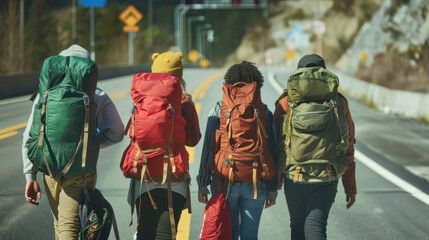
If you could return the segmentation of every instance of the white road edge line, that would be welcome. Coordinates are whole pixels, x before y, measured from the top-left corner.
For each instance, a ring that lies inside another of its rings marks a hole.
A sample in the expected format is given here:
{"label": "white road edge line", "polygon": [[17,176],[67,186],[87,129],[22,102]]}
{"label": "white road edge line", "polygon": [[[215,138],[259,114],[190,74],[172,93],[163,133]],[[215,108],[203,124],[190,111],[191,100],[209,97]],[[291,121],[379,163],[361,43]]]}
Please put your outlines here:
{"label": "white road edge line", "polygon": [[359,151],[355,149],[355,158],[365,165],[370,169],[376,173],[392,183],[410,194],[424,203],[428,205],[429,205],[429,195],[423,192],[411,184],[404,180],[400,178],[377,163]]}
{"label": "white road edge line", "polygon": [[270,83],[273,87],[275,90],[279,92],[279,94],[282,94],[283,92],[283,87],[275,80],[274,73],[270,71],[268,74],[268,79]]}
{"label": "white road edge line", "polygon": [[[427,205],[429,205],[429,195],[423,192],[411,184],[397,176],[368,157],[361,152],[355,149],[355,158],[360,162],[364,164],[374,172],[400,188],[414,197],[421,201]],[[273,72],[268,72],[268,79],[271,84],[274,88],[280,95],[283,91],[283,89],[275,79]]]}
{"label": "white road edge line", "polygon": [[30,102],[30,100],[29,100],[31,96],[31,95],[32,94],[28,95],[17,97],[10,98],[2,100],[0,100],[0,106],[12,104],[22,102]]}

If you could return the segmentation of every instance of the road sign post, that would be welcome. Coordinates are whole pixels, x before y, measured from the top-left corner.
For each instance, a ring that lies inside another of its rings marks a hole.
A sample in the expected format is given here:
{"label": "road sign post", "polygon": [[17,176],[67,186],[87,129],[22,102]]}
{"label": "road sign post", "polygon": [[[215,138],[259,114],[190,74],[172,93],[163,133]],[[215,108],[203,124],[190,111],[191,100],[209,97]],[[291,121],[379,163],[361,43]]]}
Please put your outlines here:
{"label": "road sign post", "polygon": [[135,25],[143,18],[143,16],[133,5],[129,5],[120,15],[119,18],[126,24],[123,28],[123,32],[128,32],[129,36],[129,66],[134,65],[134,49],[133,44],[136,33],[139,29],[139,27]]}
{"label": "road sign post", "polygon": [[94,7],[90,7],[90,46],[91,50],[90,55],[92,60],[95,61],[95,26],[94,11]]}
{"label": "road sign post", "polygon": [[95,28],[94,9],[96,7],[102,7],[106,6],[107,2],[107,0],[80,0],[80,4],[82,7],[86,7],[90,8],[90,49],[91,47],[90,55],[92,60],[95,61]]}

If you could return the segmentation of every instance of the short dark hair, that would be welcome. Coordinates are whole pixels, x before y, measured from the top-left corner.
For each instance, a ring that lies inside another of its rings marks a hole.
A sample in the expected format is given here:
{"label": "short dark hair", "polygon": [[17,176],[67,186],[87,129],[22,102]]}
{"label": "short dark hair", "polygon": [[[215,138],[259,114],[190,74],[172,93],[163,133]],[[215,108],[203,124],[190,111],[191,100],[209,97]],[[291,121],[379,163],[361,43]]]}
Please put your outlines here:
{"label": "short dark hair", "polygon": [[263,77],[261,73],[255,65],[254,63],[246,61],[243,61],[239,64],[235,64],[228,69],[226,74],[224,78],[225,82],[232,85],[238,82],[242,82],[249,83],[256,82],[258,87],[261,88],[263,85],[264,81]]}

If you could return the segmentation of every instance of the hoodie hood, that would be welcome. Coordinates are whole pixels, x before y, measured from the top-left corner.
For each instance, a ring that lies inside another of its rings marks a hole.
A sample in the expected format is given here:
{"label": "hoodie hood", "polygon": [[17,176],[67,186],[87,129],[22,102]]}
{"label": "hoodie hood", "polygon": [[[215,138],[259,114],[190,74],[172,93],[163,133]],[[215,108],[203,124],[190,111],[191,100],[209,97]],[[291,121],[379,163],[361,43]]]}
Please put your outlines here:
{"label": "hoodie hood", "polygon": [[76,44],[74,44],[69,47],[69,48],[62,51],[59,55],[64,57],[71,56],[84,58],[91,59],[90,54],[87,50],[80,46]]}

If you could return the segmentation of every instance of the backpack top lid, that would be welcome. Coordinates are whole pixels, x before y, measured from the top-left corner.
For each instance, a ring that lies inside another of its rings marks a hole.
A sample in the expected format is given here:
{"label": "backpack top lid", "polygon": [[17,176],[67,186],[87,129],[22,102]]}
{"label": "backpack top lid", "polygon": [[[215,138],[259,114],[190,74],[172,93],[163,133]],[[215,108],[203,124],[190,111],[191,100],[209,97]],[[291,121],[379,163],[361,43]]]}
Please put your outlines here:
{"label": "backpack top lid", "polygon": [[96,88],[98,77],[98,70],[96,64],[92,60],[85,58],[73,56],[65,56],[57,55],[47,58],[44,62],[40,73],[39,82],[39,94],[44,95],[46,91],[61,84],[66,85],[70,85],[79,89],[87,93],[92,100]]}
{"label": "backpack top lid", "polygon": [[[246,83],[242,82],[238,82],[232,85],[225,82],[222,88],[224,95],[223,94],[224,99],[229,99],[235,104],[240,103],[244,101],[245,102],[248,100],[259,101],[260,99],[260,90],[257,86],[257,82]],[[225,102],[228,104],[230,103]]]}
{"label": "backpack top lid", "polygon": [[294,102],[297,104],[304,102],[314,102],[327,101],[331,99],[335,99],[337,96],[339,81],[338,77],[336,75],[322,67],[308,67],[304,68],[299,68],[289,77],[287,85],[287,90],[288,102]]}
{"label": "backpack top lid", "polygon": [[[131,97],[135,102],[139,101],[142,97],[147,96],[170,96],[174,91],[178,95],[173,97],[181,99],[182,93],[179,78],[176,76],[169,73],[139,73],[133,76],[131,87]],[[177,90],[180,89],[180,91]]]}

